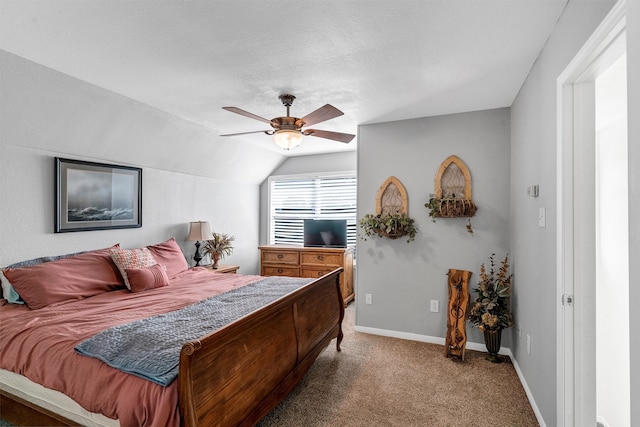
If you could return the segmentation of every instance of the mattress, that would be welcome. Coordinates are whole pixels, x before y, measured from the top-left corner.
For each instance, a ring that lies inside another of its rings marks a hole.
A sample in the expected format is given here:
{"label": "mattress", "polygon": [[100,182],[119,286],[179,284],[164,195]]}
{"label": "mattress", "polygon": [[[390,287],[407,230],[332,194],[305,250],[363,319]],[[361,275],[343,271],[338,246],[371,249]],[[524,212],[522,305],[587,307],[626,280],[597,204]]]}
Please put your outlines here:
{"label": "mattress", "polygon": [[92,413],[84,409],[76,402],[69,397],[58,391],[52,390],[34,382],[23,376],[0,368],[0,389],[45,409],[49,410],[81,425],[91,427],[117,427],[121,425],[117,420],[111,419],[101,414]]}

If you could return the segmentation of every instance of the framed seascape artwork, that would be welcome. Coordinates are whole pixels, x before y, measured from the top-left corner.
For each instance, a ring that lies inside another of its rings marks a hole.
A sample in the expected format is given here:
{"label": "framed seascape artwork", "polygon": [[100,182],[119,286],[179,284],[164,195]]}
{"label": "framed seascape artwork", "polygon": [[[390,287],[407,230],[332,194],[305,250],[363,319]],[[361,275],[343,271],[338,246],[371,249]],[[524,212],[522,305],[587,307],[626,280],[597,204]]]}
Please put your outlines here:
{"label": "framed seascape artwork", "polygon": [[89,162],[55,157],[56,191],[55,233],[67,232],[142,227],[142,168]]}

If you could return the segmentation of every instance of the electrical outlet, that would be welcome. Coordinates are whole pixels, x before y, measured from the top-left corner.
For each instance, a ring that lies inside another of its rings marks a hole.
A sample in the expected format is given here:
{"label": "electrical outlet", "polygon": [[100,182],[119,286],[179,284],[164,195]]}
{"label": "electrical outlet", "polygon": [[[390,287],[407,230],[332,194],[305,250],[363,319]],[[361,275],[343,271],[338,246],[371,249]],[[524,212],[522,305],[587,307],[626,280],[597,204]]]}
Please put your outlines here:
{"label": "electrical outlet", "polygon": [[531,339],[529,334],[527,334],[526,339],[526,349],[528,354],[530,355],[531,353]]}
{"label": "electrical outlet", "polygon": [[539,207],[538,212],[538,224],[540,228],[542,228],[546,227],[546,208],[542,207]]}
{"label": "electrical outlet", "polygon": [[431,300],[430,303],[430,311],[435,313],[439,312],[439,301],[437,300]]}
{"label": "electrical outlet", "polygon": [[365,294],[365,304],[370,305],[372,304],[372,294]]}

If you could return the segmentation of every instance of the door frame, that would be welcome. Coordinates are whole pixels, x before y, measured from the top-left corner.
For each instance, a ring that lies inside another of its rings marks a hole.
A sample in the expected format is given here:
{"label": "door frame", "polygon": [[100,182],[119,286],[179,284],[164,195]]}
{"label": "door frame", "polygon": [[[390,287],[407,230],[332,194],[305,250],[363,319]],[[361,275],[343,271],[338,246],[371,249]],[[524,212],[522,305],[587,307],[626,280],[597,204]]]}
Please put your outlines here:
{"label": "door frame", "polygon": [[[595,356],[595,212],[589,215],[595,205],[595,148],[595,129],[583,124],[595,122],[595,110],[594,81],[598,74],[609,66],[626,48],[624,41],[626,36],[626,0],[619,0],[562,73],[557,80],[557,279],[557,426],[589,425],[596,419]],[[565,294],[571,296],[572,303],[566,302]]]}

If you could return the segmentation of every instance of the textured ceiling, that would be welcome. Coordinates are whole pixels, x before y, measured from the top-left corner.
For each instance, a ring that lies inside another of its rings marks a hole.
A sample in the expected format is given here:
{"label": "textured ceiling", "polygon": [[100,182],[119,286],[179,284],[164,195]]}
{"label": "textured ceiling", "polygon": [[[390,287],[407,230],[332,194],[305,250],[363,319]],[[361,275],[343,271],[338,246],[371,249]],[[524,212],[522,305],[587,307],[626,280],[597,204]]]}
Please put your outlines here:
{"label": "textured ceiling", "polygon": [[[289,92],[297,97],[290,114],[301,117],[328,102],[345,112],[344,116],[313,126],[317,128],[357,134],[356,125],[510,106],[565,6],[567,0],[325,0],[321,1],[257,0],[135,0],[0,0],[0,48],[61,72],[205,126],[215,135],[264,129],[266,124],[222,110],[222,106],[235,106],[269,119],[286,114],[277,96]],[[357,139],[349,144],[308,137],[287,156],[356,149]],[[236,138],[238,144],[257,144],[280,151],[266,134],[255,134]]]}

